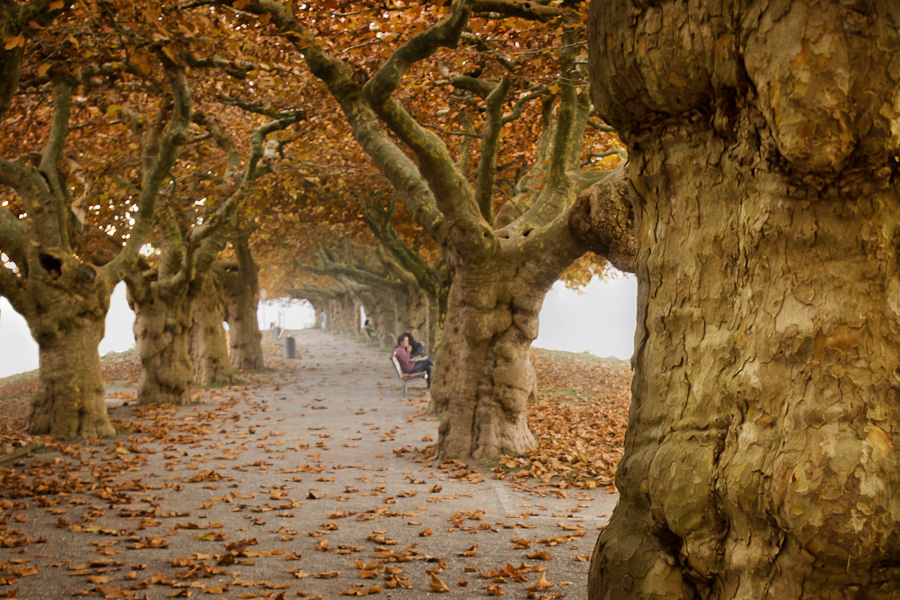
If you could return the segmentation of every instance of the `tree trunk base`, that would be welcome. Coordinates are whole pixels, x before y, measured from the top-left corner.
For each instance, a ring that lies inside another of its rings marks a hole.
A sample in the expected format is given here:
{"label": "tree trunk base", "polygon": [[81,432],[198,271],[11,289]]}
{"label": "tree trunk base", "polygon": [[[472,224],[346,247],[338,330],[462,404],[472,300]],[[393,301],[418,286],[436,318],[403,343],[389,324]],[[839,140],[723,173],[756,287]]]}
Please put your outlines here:
{"label": "tree trunk base", "polygon": [[44,340],[40,348],[40,381],[39,388],[32,400],[31,433],[37,435],[49,435],[58,439],[71,439],[76,438],[93,439],[112,436],[116,433],[108,418],[98,348],[104,330],[102,323],[84,323],[80,326],[58,331],[52,343]]}

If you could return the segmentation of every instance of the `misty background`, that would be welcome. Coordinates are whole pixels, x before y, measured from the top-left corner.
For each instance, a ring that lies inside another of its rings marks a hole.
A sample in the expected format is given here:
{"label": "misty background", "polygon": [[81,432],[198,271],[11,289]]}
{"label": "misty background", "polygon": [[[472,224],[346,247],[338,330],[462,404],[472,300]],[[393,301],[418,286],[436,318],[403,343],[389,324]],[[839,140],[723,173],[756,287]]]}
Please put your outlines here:
{"label": "misty background", "polygon": [[[533,346],[546,349],[588,353],[603,357],[616,357],[627,360],[631,358],[636,317],[636,280],[633,275],[618,274],[606,282],[596,278],[579,291],[570,290],[558,282],[546,296],[540,316],[540,333]],[[32,338],[24,318],[14,311],[5,298],[0,298],[0,378],[38,368],[38,347]],[[128,350],[135,345],[132,327],[134,316],[127,304],[124,283],[120,283],[113,293],[106,323],[106,334],[100,345],[100,355]],[[300,329],[315,326],[315,316],[310,306],[302,301],[277,299],[260,303],[258,317],[261,329],[267,330],[273,323],[285,329]]]}

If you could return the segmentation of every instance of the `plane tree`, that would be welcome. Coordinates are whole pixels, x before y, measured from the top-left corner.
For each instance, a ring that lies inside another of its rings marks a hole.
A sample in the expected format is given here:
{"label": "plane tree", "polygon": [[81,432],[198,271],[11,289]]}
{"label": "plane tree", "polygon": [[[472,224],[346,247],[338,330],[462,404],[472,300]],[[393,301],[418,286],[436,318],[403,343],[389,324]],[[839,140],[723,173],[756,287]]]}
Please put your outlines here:
{"label": "plane tree", "polygon": [[377,255],[379,261],[393,277],[403,283],[409,309],[401,310],[395,298],[381,295],[372,301],[384,306],[385,322],[392,324],[395,335],[411,325],[417,329],[429,348],[436,349],[440,344],[447,313],[447,303],[451,279],[449,268],[440,251],[421,241],[422,233],[417,227],[413,236],[408,233],[404,236],[393,223],[398,207],[391,201],[383,204],[371,204],[363,207],[364,220],[380,245]]}
{"label": "plane tree", "polygon": [[[39,387],[32,402],[32,432],[63,438],[93,438],[115,433],[106,413],[98,350],[112,288],[138,263],[140,247],[150,233],[155,205],[186,135],[191,103],[185,72],[167,57],[162,46],[149,44],[133,52],[141,68],[130,68],[121,63],[121,38],[113,33],[98,34],[92,29],[97,17],[93,3],[73,8],[62,2],[32,2],[3,7],[4,49],[1,58],[5,74],[2,97],[4,136],[0,161],[0,292],[25,318],[40,349]],[[99,229],[90,222],[103,206],[114,206],[119,216],[116,230]],[[125,165],[133,185],[120,187],[107,170]],[[125,102],[133,106],[127,115],[112,117]],[[21,18],[19,33],[9,27]],[[19,64],[10,70],[10,60]]]}
{"label": "plane tree", "polygon": [[[213,161],[197,155],[175,173],[175,188],[159,206],[159,233],[155,244],[157,252],[146,268],[136,270],[127,276],[129,303],[135,312],[135,338],[142,365],[142,375],[137,399],[141,404],[164,403],[183,404],[189,401],[190,384],[199,377],[199,384],[231,380],[231,363],[227,361],[223,340],[216,340],[224,319],[224,304],[218,280],[214,276],[213,265],[237,225],[242,201],[256,179],[267,172],[263,161],[267,136],[303,119],[303,111],[289,111],[255,129],[250,136],[250,149],[245,160],[241,155],[233,136],[211,115],[196,111],[191,119],[206,130],[224,155],[223,171],[212,178],[208,177]],[[193,328],[193,362],[191,356]]]}
{"label": "plane tree", "polygon": [[638,313],[630,421],[616,482],[621,498],[593,553],[589,578],[590,599],[799,599],[892,598],[900,596],[900,496],[900,405],[896,402],[900,381],[900,253],[900,189],[898,183],[900,61],[900,11],[894,2],[793,1],[655,2],[593,0],[588,26],[593,99],[604,120],[618,129],[629,152],[624,178],[633,192],[637,236]]}
{"label": "plane tree", "polygon": [[[247,13],[261,15],[304,60],[313,74],[324,82],[346,118],[354,136],[395,189],[411,216],[439,244],[452,275],[446,320],[432,391],[434,409],[444,413],[438,447],[443,456],[486,461],[503,452],[524,452],[535,444],[525,420],[527,401],[535,395],[535,382],[527,348],[537,334],[537,317],[546,291],[572,261],[583,253],[583,244],[569,232],[567,214],[579,192],[592,182],[583,169],[582,158],[598,144],[610,143],[601,136],[584,141],[590,106],[582,70],[583,56],[577,11],[534,3],[458,1],[440,20],[433,5],[398,4],[387,19],[377,3],[348,17],[319,11],[309,4],[293,11],[281,2],[191,2],[192,7],[213,4],[241,9],[235,18],[247,23]],[[335,40],[349,31],[359,43],[374,47],[364,56],[342,59]],[[521,173],[510,188],[498,185],[501,167]],[[469,104],[454,112],[447,101],[463,89]],[[505,143],[521,140],[529,131],[539,135],[507,152]],[[473,130],[452,120],[463,111],[472,118]],[[532,114],[531,127],[514,127],[521,114]],[[477,147],[468,149],[458,141],[472,135]],[[407,75],[419,84],[405,87],[400,83]],[[513,37],[527,27],[530,35]],[[423,29],[425,19],[437,23]]]}

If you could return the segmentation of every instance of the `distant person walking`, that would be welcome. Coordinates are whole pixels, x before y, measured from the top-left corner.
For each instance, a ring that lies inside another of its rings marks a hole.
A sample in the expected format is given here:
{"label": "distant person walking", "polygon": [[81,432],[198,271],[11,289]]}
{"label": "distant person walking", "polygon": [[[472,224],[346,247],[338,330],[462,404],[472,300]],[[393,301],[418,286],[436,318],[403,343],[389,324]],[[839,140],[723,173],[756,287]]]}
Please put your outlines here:
{"label": "distant person walking", "polygon": [[326,313],[323,309],[320,314],[320,325],[322,330],[326,329],[326,322],[327,318]]}

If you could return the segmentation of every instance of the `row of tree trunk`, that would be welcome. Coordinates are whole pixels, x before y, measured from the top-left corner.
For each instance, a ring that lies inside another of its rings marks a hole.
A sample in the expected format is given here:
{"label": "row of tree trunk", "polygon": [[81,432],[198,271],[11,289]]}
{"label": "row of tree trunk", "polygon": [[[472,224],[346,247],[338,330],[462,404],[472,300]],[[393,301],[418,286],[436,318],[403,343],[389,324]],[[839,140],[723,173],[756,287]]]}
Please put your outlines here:
{"label": "row of tree trunk", "polygon": [[[260,370],[264,365],[256,313],[258,297],[257,266],[248,250],[238,252],[238,261],[216,263],[212,269],[187,285],[162,285],[148,275],[133,274],[127,278],[129,304],[135,313],[134,332],[142,369],[138,398],[140,404],[166,403],[183,404],[189,402],[190,387],[232,382],[234,370]],[[54,287],[48,286],[48,306],[40,318],[33,316],[28,321],[39,345],[40,359],[40,385],[33,402],[32,432],[62,438],[82,437],[91,438],[115,434],[107,414],[98,347],[103,336],[111,289],[107,286],[93,285],[79,290],[82,303],[53,296]],[[229,330],[227,336],[222,322],[228,322]],[[79,402],[67,402],[66,398],[78,398]]]}
{"label": "row of tree trunk", "polygon": [[418,288],[388,291],[361,285],[343,285],[326,293],[319,289],[317,294],[309,290],[294,290],[294,296],[309,301],[318,316],[323,310],[327,315],[326,328],[357,333],[362,331],[360,316],[362,308],[381,339],[388,343],[395,343],[399,335],[412,327],[417,331],[417,340],[425,342],[428,347],[434,348],[440,334],[440,324],[445,313],[434,307],[440,303],[433,301]]}

